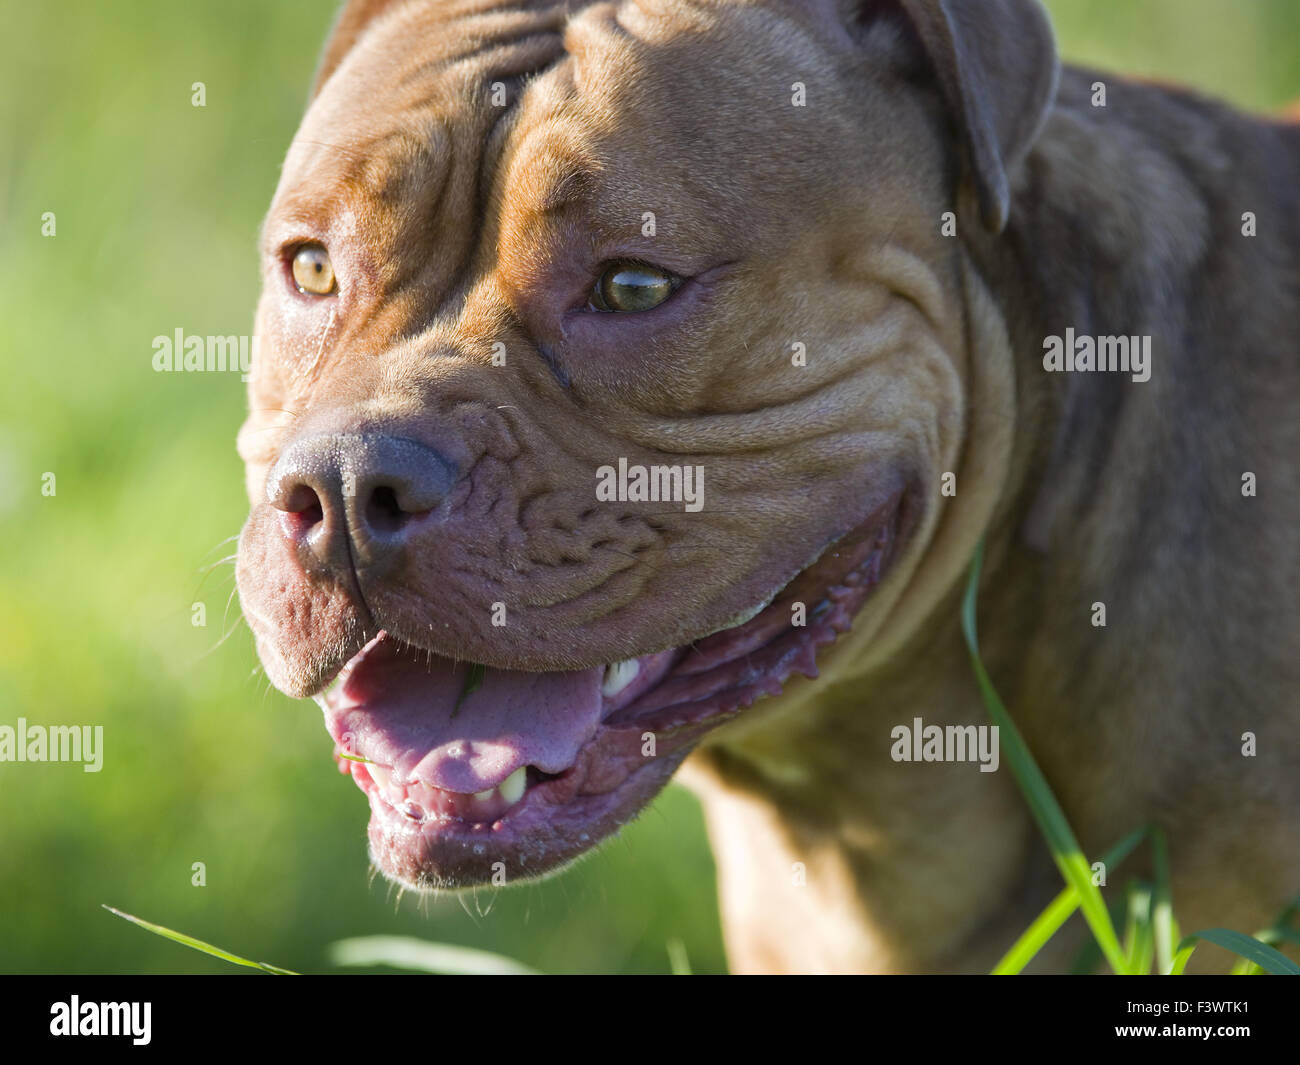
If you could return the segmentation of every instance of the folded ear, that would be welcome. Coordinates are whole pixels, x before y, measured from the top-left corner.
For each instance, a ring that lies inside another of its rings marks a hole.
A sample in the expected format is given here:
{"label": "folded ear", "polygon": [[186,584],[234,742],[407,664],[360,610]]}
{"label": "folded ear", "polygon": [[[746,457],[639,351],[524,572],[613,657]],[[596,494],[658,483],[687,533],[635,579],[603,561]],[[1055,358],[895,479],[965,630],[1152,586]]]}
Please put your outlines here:
{"label": "folded ear", "polygon": [[352,49],[366,28],[378,17],[399,6],[405,0],[347,0],[337,16],[319,63],[311,92],[311,98],[315,98],[329,77]]}
{"label": "folded ear", "polygon": [[[944,100],[961,131],[966,177],[977,195],[981,219],[989,230],[999,233],[1006,223],[1010,206],[1007,172],[1023,159],[1038,134],[1053,104],[1060,72],[1053,33],[1046,13],[1038,0],[897,0],[928,58]],[[865,7],[880,9],[880,4],[867,0]]]}

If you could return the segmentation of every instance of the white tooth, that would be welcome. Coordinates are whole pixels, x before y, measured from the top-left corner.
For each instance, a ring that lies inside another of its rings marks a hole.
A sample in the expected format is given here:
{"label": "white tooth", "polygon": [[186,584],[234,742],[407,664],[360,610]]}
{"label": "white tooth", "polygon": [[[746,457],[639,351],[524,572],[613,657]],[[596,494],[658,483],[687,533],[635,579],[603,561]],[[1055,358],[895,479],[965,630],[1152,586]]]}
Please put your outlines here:
{"label": "white tooth", "polygon": [[607,697],[614,697],[627,688],[637,677],[639,673],[639,662],[635,659],[631,659],[607,666],[601,689],[603,695]]}
{"label": "white tooth", "polygon": [[371,777],[380,789],[384,790],[389,787],[391,780],[392,772],[389,768],[373,763],[367,763],[366,767]]}
{"label": "white tooth", "polygon": [[516,770],[499,785],[499,790],[502,797],[507,803],[513,805],[523,796],[526,788],[526,778],[527,770],[526,766]]}
{"label": "white tooth", "polygon": [[473,794],[474,798],[480,801],[486,801],[492,798],[495,793],[496,788],[490,788]]}

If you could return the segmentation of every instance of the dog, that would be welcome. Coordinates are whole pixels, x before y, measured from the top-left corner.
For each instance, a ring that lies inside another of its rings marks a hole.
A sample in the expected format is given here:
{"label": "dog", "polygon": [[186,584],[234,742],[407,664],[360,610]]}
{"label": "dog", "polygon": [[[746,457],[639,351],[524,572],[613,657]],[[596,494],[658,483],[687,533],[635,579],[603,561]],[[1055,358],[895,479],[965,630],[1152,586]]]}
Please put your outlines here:
{"label": "dog", "polygon": [[[1006,762],[929,753],[920,736],[971,737],[988,722],[958,618],[971,558],[984,545],[977,615],[984,663],[1090,858],[1143,824],[1164,830],[1182,927],[1262,928],[1300,887],[1300,366],[1293,352],[1300,318],[1300,136],[1293,125],[1249,117],[1190,93],[1061,65],[1047,15],[1034,0],[512,0],[351,0],[337,18],[265,225],[249,415],[238,437],[252,507],[238,548],[237,589],[269,679],[287,695],[318,699],[341,766],[370,798],[370,860],[387,878],[420,891],[516,881],[555,872],[631,820],[677,771],[701,798],[714,851],[729,964],[737,972],[959,972],[987,970],[1062,886]],[[1058,934],[1035,965],[1067,968],[1082,927]]]}

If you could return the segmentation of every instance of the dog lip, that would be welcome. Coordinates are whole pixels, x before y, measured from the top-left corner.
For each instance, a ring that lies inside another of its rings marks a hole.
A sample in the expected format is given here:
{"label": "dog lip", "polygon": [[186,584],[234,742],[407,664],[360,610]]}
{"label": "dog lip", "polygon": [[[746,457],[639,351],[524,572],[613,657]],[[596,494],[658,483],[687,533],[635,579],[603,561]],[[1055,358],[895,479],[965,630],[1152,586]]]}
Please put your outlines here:
{"label": "dog lip", "polygon": [[687,749],[653,760],[638,759],[612,785],[587,772],[589,766],[608,758],[611,745],[621,746],[626,757],[633,757],[639,738],[624,731],[592,739],[571,771],[549,778],[530,782],[523,796],[505,814],[491,821],[472,822],[455,818],[427,819],[417,824],[388,803],[371,798],[371,818],[368,830],[371,862],[392,879],[417,890],[457,889],[496,880],[501,872],[509,879],[523,879],[558,871],[625,822],[664,785],[685,756]]}
{"label": "dog lip", "polygon": [[328,663],[320,672],[319,679],[303,694],[303,698],[312,698],[325,710],[330,696],[364,657],[387,633],[381,629],[375,636],[367,638],[363,635],[349,642],[347,646],[330,657]]}

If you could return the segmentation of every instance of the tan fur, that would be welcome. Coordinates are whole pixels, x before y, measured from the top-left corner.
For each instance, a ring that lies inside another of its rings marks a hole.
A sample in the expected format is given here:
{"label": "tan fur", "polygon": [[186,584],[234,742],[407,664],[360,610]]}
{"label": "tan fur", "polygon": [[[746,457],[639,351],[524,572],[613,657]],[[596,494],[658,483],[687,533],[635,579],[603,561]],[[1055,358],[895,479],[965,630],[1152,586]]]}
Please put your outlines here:
{"label": "tan fur", "polygon": [[[403,589],[373,598],[406,637],[448,655],[529,669],[589,666],[684,643],[743,617],[814,559],[857,504],[905,479],[920,485],[922,509],[908,545],[845,637],[819,657],[820,680],[798,680],[712,735],[683,771],[703,800],[718,862],[727,945],[736,971],[985,971],[1060,886],[1007,767],[985,775],[969,764],[898,764],[889,758],[893,725],[986,722],[958,627],[958,601],[975,543],[988,539],[979,620],[986,663],[1090,855],[1147,821],[1167,830],[1182,927],[1261,928],[1300,886],[1300,520],[1297,212],[1298,134],[1177,92],[1110,79],[1108,108],[1089,105],[1090,72],[1056,69],[1050,41],[1019,3],[904,3],[897,25],[920,24],[924,63],[905,34],[849,22],[854,4],[660,0],[558,7],[445,1],[355,5],[342,16],[269,216],[250,417],[239,439],[254,508],[240,546],[240,592],[271,679],[290,694],[306,694],[366,630],[347,587],[319,587],[283,562],[262,481],[285,444],[312,429],[402,423],[460,450],[480,495],[460,534],[434,547]],[[652,352],[568,352],[565,382],[538,352],[556,342],[535,302],[550,280],[606,245],[635,246],[644,210],[659,220],[644,255],[693,268],[731,262],[707,303]],[[711,495],[703,513],[644,516],[590,507],[591,470],[614,454],[705,463]],[[1072,326],[1082,334],[1151,333],[1155,348],[1151,381],[1043,372],[1042,339]],[[325,241],[350,285],[328,321],[284,301],[280,249],[302,238]],[[495,631],[457,574],[472,567],[512,609],[512,625]],[[485,104],[486,84],[539,71],[507,114]],[[1077,945],[1077,929],[1041,960],[1060,968]],[[808,367],[791,369],[791,341],[807,343]],[[946,210],[958,211],[959,238],[939,234]],[[809,107],[789,106],[794,81],[807,84]],[[1244,210],[1258,213],[1259,236],[1240,235]],[[495,340],[508,344],[507,370],[490,365]],[[1259,736],[1258,757],[1241,757],[1242,732]],[[1258,497],[1240,495],[1245,470],[1258,474]],[[955,498],[938,495],[945,471],[958,474]],[[1096,601],[1107,604],[1106,628],[1088,622]]]}

